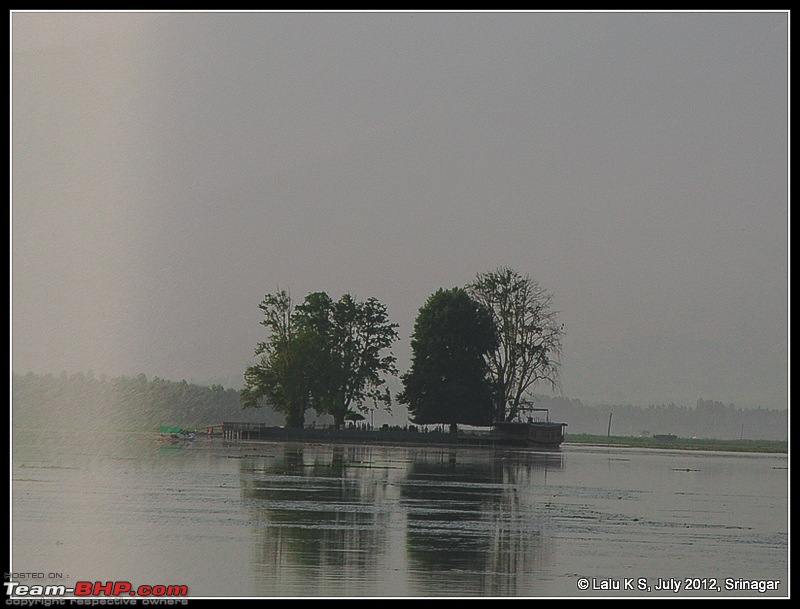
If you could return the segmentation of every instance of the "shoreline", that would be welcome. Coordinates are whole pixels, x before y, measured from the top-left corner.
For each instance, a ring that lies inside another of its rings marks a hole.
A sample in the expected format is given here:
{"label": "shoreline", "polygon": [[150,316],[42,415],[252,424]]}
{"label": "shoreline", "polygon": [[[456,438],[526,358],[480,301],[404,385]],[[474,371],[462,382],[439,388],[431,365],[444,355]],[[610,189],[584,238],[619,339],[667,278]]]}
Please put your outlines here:
{"label": "shoreline", "polygon": [[682,438],[675,436],[638,437],[632,436],[603,436],[587,434],[568,434],[560,444],[524,444],[494,435],[462,431],[455,434],[442,431],[423,432],[396,429],[382,430],[342,429],[293,429],[259,426],[251,433],[243,433],[236,437],[213,434],[209,436],[233,443],[244,441],[288,441],[314,443],[338,443],[378,445],[439,446],[480,448],[523,449],[558,451],[564,446],[592,446],[602,448],[644,448],[648,449],[779,454],[788,454],[788,441],[772,440],[742,440],[699,438]]}
{"label": "shoreline", "polygon": [[716,452],[736,452],[751,453],[788,454],[788,440],[715,439],[711,438],[691,438],[671,437],[667,438],[624,436],[604,436],[588,434],[571,434],[565,439],[564,444],[584,446],[661,449],[709,451]]}
{"label": "shoreline", "polygon": [[530,448],[557,449],[562,442],[554,443],[543,442],[529,443],[515,438],[494,433],[480,433],[465,431],[454,433],[442,431],[425,431],[406,429],[372,429],[368,430],[355,428],[338,429],[328,428],[291,428],[231,423],[224,423],[221,428],[223,433],[212,433],[212,437],[220,437],[227,441],[280,441],[318,443],[338,443],[376,445],[440,446],[486,448]]}

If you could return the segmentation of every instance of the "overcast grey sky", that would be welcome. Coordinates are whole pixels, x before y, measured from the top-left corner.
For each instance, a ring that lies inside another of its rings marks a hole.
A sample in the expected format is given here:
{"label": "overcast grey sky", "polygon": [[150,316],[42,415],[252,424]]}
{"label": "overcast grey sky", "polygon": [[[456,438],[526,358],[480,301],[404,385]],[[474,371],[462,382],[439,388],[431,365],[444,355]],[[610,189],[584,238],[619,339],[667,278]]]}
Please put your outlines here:
{"label": "overcast grey sky", "polygon": [[12,47],[12,366],[13,372],[121,374],[237,384],[262,334],[257,306],[264,294],[286,287],[299,302],[311,290],[378,298],[401,327],[396,353],[402,370],[408,366],[408,341],[419,306],[439,287],[463,286],[479,273],[504,264],[531,276],[550,292],[566,328],[562,376],[564,396],[589,402],[694,404],[698,398],[773,408],[788,408],[788,13],[35,13],[11,13]]}

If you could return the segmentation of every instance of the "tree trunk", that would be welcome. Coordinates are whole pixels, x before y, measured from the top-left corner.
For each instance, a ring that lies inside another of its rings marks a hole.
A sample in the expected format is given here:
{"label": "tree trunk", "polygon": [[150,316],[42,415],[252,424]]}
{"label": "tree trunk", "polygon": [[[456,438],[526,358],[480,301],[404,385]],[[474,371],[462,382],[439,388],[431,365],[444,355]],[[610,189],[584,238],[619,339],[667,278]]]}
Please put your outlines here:
{"label": "tree trunk", "polygon": [[300,411],[293,410],[286,414],[285,421],[285,425],[289,428],[293,428],[302,429],[304,426],[305,417],[304,419],[304,412]]}

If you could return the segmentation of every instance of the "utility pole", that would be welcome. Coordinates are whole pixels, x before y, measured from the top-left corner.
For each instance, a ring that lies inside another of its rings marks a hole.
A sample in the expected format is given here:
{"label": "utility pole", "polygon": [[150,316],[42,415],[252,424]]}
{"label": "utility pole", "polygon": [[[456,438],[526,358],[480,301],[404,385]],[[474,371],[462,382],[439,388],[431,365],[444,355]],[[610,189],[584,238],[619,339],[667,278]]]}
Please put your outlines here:
{"label": "utility pole", "polygon": [[610,413],[609,416],[608,426],[607,437],[610,438],[611,428],[612,419],[613,413]]}

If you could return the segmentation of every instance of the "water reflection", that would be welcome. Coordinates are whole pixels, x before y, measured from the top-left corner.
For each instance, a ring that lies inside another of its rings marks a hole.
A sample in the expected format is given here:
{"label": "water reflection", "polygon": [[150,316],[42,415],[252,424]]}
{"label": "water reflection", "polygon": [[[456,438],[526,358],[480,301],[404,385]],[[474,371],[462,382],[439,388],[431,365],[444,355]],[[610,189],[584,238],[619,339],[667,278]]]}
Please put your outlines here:
{"label": "water reflection", "polygon": [[286,444],[275,454],[246,457],[240,464],[242,496],[257,532],[256,576],[263,594],[318,595],[500,595],[533,594],[538,572],[546,574],[552,551],[542,532],[547,515],[531,486],[545,488],[548,471],[563,469],[563,454],[512,454],[452,449],[385,449],[361,446],[306,446]]}
{"label": "water reflection", "polygon": [[407,531],[408,554],[412,565],[412,584],[420,594],[474,594],[498,596],[532,593],[533,582],[525,574],[546,566],[548,549],[542,535],[542,515],[538,512],[536,502],[529,501],[530,483],[545,479],[548,469],[563,466],[561,455],[530,455],[524,460],[496,458],[488,460],[483,456],[422,452],[415,455],[402,489],[408,522]]}
{"label": "water reflection", "polygon": [[408,521],[407,530],[408,552],[416,570],[423,572],[454,570],[469,571],[482,571],[490,543],[488,532],[481,524],[483,513],[502,498],[502,486],[496,468],[490,463],[458,462],[454,453],[447,455],[417,455],[411,465],[401,490]]}
{"label": "water reflection", "polygon": [[788,592],[788,497],[787,456],[565,447],[561,454],[466,449],[219,442],[211,439],[176,449],[155,444],[151,434],[100,433],[89,435],[58,430],[14,430],[12,481],[12,555],[14,572],[62,572],[65,586],[80,580],[186,584],[192,596],[508,596],[545,597],[601,594],[576,588],[579,578],[694,577],[780,579],[778,592],[753,592],[745,596],[783,596]]}
{"label": "water reflection", "polygon": [[[378,574],[375,556],[386,553],[389,511],[380,508],[384,501],[388,486],[387,471],[365,472],[371,463],[370,448],[333,446],[327,449],[285,445],[282,453],[273,457],[253,457],[242,460],[240,469],[242,478],[242,494],[258,530],[256,569],[258,578],[268,588],[278,582],[297,586],[296,594],[329,594],[340,585],[346,590],[348,582],[374,580]],[[338,581],[329,581],[330,572],[346,575]]]}

